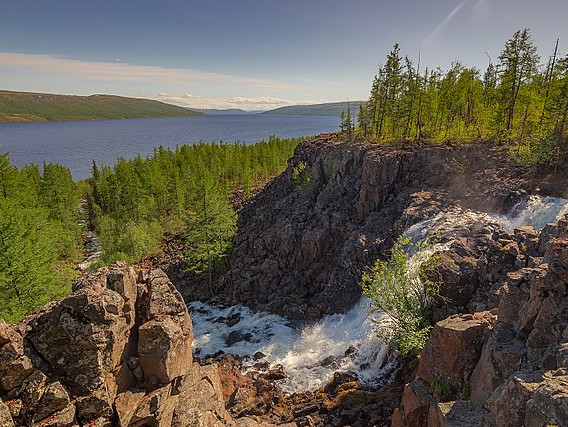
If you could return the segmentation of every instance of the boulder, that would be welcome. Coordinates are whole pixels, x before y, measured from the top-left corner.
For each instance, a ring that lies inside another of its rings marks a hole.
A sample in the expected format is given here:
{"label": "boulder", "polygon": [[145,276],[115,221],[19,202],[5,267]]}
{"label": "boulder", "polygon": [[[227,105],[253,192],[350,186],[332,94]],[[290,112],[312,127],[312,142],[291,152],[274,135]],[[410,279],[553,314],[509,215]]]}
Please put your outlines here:
{"label": "boulder", "polygon": [[11,326],[0,320],[0,397],[10,399],[6,404],[0,399],[0,425],[37,425],[57,427],[88,425],[92,427],[131,426],[235,426],[234,422],[226,410],[218,373],[215,366],[202,368],[192,362],[192,326],[185,302],[166,275],[160,270],[145,272],[122,266],[116,266],[96,273],[74,286],[75,292],[58,302],[50,304],[18,325]]}
{"label": "boulder", "polygon": [[542,383],[540,383],[526,404],[524,425],[528,427],[534,427],[546,425],[554,425],[563,426],[568,425],[568,376],[564,375],[555,376],[551,375],[546,377]]}
{"label": "boulder", "polygon": [[189,373],[192,362],[192,352],[191,345],[193,338],[192,327],[187,308],[181,296],[163,272],[159,271],[151,271],[146,286],[139,303],[140,310],[148,320],[139,327],[138,334],[138,356],[147,386],[153,388],[170,382],[175,378]]}
{"label": "boulder", "polygon": [[420,380],[415,380],[405,386],[402,397],[400,407],[395,410],[392,417],[391,427],[421,427],[426,425],[429,411],[432,406],[436,405],[436,401],[424,386]]}
{"label": "boulder", "polygon": [[417,377],[428,383],[436,382],[440,385],[450,388],[452,395],[456,395],[462,391],[466,382],[468,382],[481,354],[481,350],[489,335],[492,328],[493,318],[489,312],[483,312],[472,315],[455,315],[437,323],[431,332],[429,340],[422,351],[417,371]]}
{"label": "boulder", "polygon": [[431,406],[428,415],[427,427],[484,427],[495,424],[490,413],[484,409],[477,406],[468,401],[461,401],[455,401],[443,403],[439,403],[435,406]]}

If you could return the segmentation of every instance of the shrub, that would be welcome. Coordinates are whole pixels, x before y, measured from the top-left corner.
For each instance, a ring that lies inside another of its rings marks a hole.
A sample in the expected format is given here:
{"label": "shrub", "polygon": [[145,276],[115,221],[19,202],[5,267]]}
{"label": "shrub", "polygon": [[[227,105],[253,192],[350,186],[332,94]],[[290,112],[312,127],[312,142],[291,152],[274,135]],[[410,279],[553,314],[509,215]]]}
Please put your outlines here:
{"label": "shrub", "polygon": [[435,255],[432,242],[428,241],[411,245],[411,240],[399,238],[392,249],[390,259],[386,261],[378,260],[369,273],[363,274],[363,295],[371,299],[372,312],[380,312],[386,314],[378,323],[381,336],[389,340],[399,353],[406,356],[418,356],[428,338],[430,327],[429,317],[431,310],[432,298],[438,294],[440,283],[431,279],[432,273],[439,262],[439,258]]}

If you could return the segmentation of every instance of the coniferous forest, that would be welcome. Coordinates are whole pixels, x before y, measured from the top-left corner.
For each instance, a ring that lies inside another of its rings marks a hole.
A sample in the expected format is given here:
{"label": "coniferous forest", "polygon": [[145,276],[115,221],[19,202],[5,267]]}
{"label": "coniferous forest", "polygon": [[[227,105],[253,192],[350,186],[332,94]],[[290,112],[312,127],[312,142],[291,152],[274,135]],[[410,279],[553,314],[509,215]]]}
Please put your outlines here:
{"label": "coniferous forest", "polygon": [[[84,230],[79,221],[87,215],[99,238],[103,251],[99,266],[121,260],[135,262],[159,250],[161,240],[166,233],[182,234],[193,249],[186,256],[188,268],[197,273],[211,273],[227,256],[237,225],[236,214],[229,202],[230,195],[239,192],[248,195],[282,171],[300,140],[272,138],[253,145],[204,143],[172,149],[156,148],[152,156],[118,160],[114,166],[93,164],[92,177],[77,184],[66,167],[50,164],[15,167],[7,154],[0,155],[0,318],[15,322],[35,309],[69,291],[75,264],[81,260]],[[422,68],[419,60],[415,63],[402,55],[399,46],[395,45],[373,80],[369,100],[359,108],[355,126],[352,111],[343,114],[340,129],[352,136],[354,132],[368,141],[379,143],[412,144],[419,141],[462,141],[483,140],[509,146],[513,155],[525,165],[532,166],[549,161],[566,150],[568,137],[568,55],[562,56],[555,45],[544,59],[539,56],[528,29],[514,32],[494,62],[490,59],[484,72],[455,61],[448,70]]]}
{"label": "coniferous forest", "polygon": [[[73,266],[82,259],[82,240],[85,230],[78,222],[88,214],[102,245],[103,253],[99,266],[119,260],[135,262],[159,250],[161,240],[165,233],[181,233],[193,249],[186,254],[189,269],[197,273],[210,272],[226,256],[236,229],[236,215],[229,201],[229,195],[238,191],[246,195],[282,171],[300,139],[271,138],[252,145],[242,144],[207,144],[185,145],[174,149],[156,148],[153,155],[146,158],[138,156],[131,160],[119,159],[114,166],[93,164],[92,178],[77,183],[73,181],[69,169],[60,165],[44,164],[42,170],[35,164],[19,168],[11,164],[8,153],[0,156],[0,317],[8,321],[17,321],[38,307],[69,292],[74,273]],[[85,201],[87,209],[81,208]]]}
{"label": "coniferous forest", "polygon": [[[558,50],[558,43],[551,47],[551,54],[543,59],[539,56],[528,29],[516,31],[507,42],[495,62],[489,58],[488,66],[484,72],[455,61],[447,71],[437,69],[422,69],[419,61],[414,63],[407,57],[402,56],[399,45],[395,44],[374,78],[368,102],[358,110],[357,128],[365,137],[383,141],[408,142],[417,141],[459,141],[484,140],[511,144],[518,159],[530,165],[544,161],[561,150],[565,150],[568,131],[568,55],[561,56]],[[350,113],[342,117],[342,130],[352,129],[352,119]]]}

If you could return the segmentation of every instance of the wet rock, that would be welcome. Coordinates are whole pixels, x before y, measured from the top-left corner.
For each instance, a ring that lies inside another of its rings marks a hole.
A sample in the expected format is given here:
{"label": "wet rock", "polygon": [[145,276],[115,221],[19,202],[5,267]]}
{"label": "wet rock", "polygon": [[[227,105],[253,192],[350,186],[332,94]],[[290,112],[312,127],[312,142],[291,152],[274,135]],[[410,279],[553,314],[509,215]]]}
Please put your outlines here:
{"label": "wet rock", "polygon": [[231,331],[225,340],[225,344],[230,347],[231,346],[239,342],[244,341],[250,341],[252,338],[252,334],[248,333],[238,330],[234,331]]}
{"label": "wet rock", "polygon": [[253,360],[257,361],[262,359],[266,357],[266,356],[263,352],[259,351],[253,355]]}
{"label": "wet rock", "polygon": [[232,314],[227,318],[225,324],[226,322],[227,326],[232,327],[234,326],[241,321],[241,314],[237,312]]}
{"label": "wet rock", "polygon": [[320,407],[319,406],[316,402],[312,402],[302,407],[295,409],[293,413],[294,417],[297,418],[303,417],[309,414],[319,411]]}
{"label": "wet rock", "polygon": [[270,369],[269,371],[261,374],[261,377],[267,380],[272,381],[276,381],[281,380],[286,378],[287,376],[283,369]]}

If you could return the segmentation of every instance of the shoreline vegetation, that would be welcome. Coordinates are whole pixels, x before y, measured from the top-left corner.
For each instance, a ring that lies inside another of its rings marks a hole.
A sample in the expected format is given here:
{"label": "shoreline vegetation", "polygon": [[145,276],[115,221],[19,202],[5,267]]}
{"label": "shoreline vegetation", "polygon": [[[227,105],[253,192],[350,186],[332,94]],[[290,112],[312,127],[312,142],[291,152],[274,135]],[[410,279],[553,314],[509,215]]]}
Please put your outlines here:
{"label": "shoreline vegetation", "polygon": [[76,276],[74,268],[83,258],[84,228],[78,225],[81,219],[80,201],[87,200],[88,214],[103,248],[102,259],[95,268],[120,260],[133,263],[159,251],[163,237],[169,233],[181,234],[192,249],[186,255],[189,269],[198,274],[211,274],[222,266],[236,231],[237,218],[229,200],[230,195],[238,192],[248,196],[286,169],[287,162],[302,139],[281,139],[272,136],[269,140],[249,145],[242,143],[229,144],[205,143],[179,146],[174,150],[161,147],[155,149],[153,155],[144,158],[139,155],[130,160],[121,159],[113,166],[93,164],[92,177],[75,183],[68,168],[56,164],[30,165],[19,168],[10,162],[9,153],[0,154],[0,317],[9,322],[16,322],[51,300],[61,298],[71,291],[71,283]]}
{"label": "shoreline vegetation", "polygon": [[145,118],[174,117],[195,117],[204,116],[204,113],[148,99],[131,98],[111,95],[100,95],[80,96],[22,92],[0,91],[0,123],[16,123],[58,121],[76,121]]}

